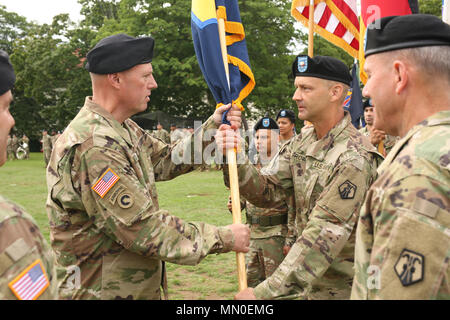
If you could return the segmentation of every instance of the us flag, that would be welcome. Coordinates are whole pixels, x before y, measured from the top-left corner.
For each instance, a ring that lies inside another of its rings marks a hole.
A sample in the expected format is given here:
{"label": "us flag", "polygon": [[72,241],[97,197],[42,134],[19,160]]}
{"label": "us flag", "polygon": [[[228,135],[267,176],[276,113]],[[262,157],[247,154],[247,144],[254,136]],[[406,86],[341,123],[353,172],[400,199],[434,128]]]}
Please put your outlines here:
{"label": "us flag", "polygon": [[8,284],[10,288],[19,300],[36,300],[45,290],[49,286],[49,282],[41,262],[39,259],[32,264],[28,267],[17,277]]}
{"label": "us flag", "polygon": [[102,199],[107,193],[115,184],[120,178],[120,177],[113,172],[111,168],[108,168],[108,169],[97,182],[92,188]]}

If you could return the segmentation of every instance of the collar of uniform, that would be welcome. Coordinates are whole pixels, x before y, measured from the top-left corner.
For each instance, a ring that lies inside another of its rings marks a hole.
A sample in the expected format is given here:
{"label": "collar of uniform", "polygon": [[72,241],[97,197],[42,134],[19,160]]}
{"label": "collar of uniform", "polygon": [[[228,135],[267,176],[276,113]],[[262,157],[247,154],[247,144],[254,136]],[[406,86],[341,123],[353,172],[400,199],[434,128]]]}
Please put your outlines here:
{"label": "collar of uniform", "polygon": [[132,141],[131,140],[129,132],[115,119],[114,118],[110,113],[98,104],[92,101],[92,97],[86,97],[85,104],[85,106],[88,110],[97,114],[106,120],[125,141],[131,146],[133,145]]}
{"label": "collar of uniform", "polygon": [[434,126],[446,124],[446,125],[450,125],[450,111],[440,111],[427,118],[421,122],[411,128],[404,137],[399,140],[395,145],[386,158],[378,168],[377,171],[379,176],[385,169],[385,168],[393,162],[399,152],[422,128]]}
{"label": "collar of uniform", "polygon": [[314,141],[308,145],[306,151],[306,155],[313,157],[318,160],[322,161],[325,157],[329,149],[334,145],[334,141],[351,122],[351,118],[349,113],[345,111],[344,116],[322,139],[318,140],[314,130],[312,135],[316,141]]}

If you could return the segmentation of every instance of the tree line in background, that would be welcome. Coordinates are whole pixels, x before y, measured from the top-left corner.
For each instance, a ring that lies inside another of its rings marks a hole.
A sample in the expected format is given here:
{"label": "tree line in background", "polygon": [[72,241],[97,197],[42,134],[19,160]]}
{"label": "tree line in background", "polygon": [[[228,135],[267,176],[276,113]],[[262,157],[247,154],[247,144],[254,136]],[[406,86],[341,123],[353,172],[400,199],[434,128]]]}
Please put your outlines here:
{"label": "tree line in background", "polygon": [[[55,16],[51,24],[36,24],[0,5],[0,48],[8,52],[15,69],[17,80],[13,91],[14,101],[11,111],[16,120],[15,131],[35,139],[40,138],[40,130],[63,130],[83,106],[85,97],[92,94],[89,73],[84,69],[86,53],[101,39],[112,34],[123,33],[133,36],[152,36],[155,40],[155,52],[152,64],[158,89],[153,92],[147,111],[162,111],[175,116],[205,120],[214,110],[215,102],[204,80],[197,62],[192,41],[190,22],[191,0],[77,0],[82,6],[81,13],[85,17],[80,23],[74,23],[66,13]],[[246,109],[246,117],[254,119],[268,113],[273,116],[282,108],[296,109],[291,99],[294,90],[290,67],[294,58],[298,53],[307,53],[307,35],[294,28],[294,19],[290,14],[291,1],[275,0],[246,0],[239,3],[251,65],[256,81],[256,87],[243,104],[254,106]],[[351,66],[353,59],[343,51],[320,37],[315,36],[315,55],[327,55],[339,58]],[[440,15],[441,0],[420,1],[420,12]]]}

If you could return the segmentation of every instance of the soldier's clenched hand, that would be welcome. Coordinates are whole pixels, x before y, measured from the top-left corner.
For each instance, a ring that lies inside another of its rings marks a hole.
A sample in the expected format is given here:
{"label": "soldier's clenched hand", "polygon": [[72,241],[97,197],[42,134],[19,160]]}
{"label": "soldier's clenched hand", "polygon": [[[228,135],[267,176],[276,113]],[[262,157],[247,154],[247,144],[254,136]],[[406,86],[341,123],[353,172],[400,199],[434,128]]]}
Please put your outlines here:
{"label": "soldier's clenched hand", "polygon": [[240,139],[239,131],[236,131],[232,129],[233,128],[228,125],[224,124],[219,127],[219,128],[214,138],[217,145],[217,150],[221,151],[224,154],[226,154],[226,150],[229,149],[237,149]]}
{"label": "soldier's clenched hand", "polygon": [[241,110],[235,105],[234,104],[231,108],[231,104],[227,104],[229,105],[224,105],[216,109],[216,110],[213,115],[214,120],[217,125],[220,125],[222,122],[222,117],[223,113],[227,110],[229,110],[229,111],[226,118],[231,124],[232,129],[235,130],[239,129],[241,126],[242,121],[241,118]]}
{"label": "soldier's clenched hand", "polygon": [[234,239],[234,246],[232,250],[236,252],[243,252],[245,253],[249,251],[250,237],[250,230],[248,226],[243,224],[231,224],[231,225],[226,226],[230,228],[233,233]]}

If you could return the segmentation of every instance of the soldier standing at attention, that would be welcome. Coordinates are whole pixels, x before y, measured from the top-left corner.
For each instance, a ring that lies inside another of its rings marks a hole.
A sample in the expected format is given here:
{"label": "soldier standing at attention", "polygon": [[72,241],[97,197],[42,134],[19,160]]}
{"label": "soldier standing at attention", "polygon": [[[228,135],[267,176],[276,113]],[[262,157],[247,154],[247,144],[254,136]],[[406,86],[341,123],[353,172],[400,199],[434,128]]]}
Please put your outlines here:
{"label": "soldier standing at attention", "polygon": [[449,269],[450,249],[450,26],[435,16],[418,14],[403,16],[391,16],[380,19],[367,29],[366,59],[364,69],[368,75],[368,80],[363,90],[363,95],[371,99],[376,113],[374,125],[389,134],[401,137],[379,168],[379,176],[368,192],[358,221],[355,260],[355,275],[351,299],[450,299]]}
{"label": "soldier standing at attention", "polygon": [[14,160],[14,156],[12,146],[12,142],[11,135],[8,134],[7,141],[7,160]]}
{"label": "soldier standing at attention", "polygon": [[[30,215],[25,212],[23,208],[0,196],[0,300],[12,300],[16,299],[23,300],[42,300],[57,299],[57,279],[53,253],[41,233],[36,223]],[[9,111],[9,107],[13,99],[11,91],[15,81],[15,74],[6,52],[0,50],[0,167],[6,162],[6,149],[7,137],[15,122]]]}
{"label": "soldier standing at attention", "polygon": [[11,148],[13,155],[13,159],[18,159],[16,153],[19,146],[19,140],[16,135],[17,134],[13,134],[11,140]]}
{"label": "soldier standing at attention", "polygon": [[[65,289],[66,278],[62,279],[62,298],[78,299],[161,299],[161,285],[167,295],[166,276],[163,261],[180,264],[197,265],[207,254],[234,251],[247,253],[249,242],[249,228],[242,224],[218,227],[203,223],[188,223],[174,216],[159,207],[155,181],[168,180],[195,169],[193,164],[175,164],[171,158],[172,154],[181,155],[188,147],[182,144],[169,145],[145,133],[136,123],[129,119],[133,115],[146,110],[152,90],[158,87],[153,75],[152,61],[154,41],[151,37],[135,38],[121,33],[101,39],[88,54],[86,68],[91,74],[93,97],[87,97],[84,106],[57,141],[47,170],[47,182],[49,193],[47,205],[53,247],[57,255],[58,263],[65,267],[76,265],[81,269],[81,287],[72,289]],[[201,138],[205,130],[219,127],[223,111],[231,108],[227,118],[235,128],[239,128],[241,112],[237,107],[228,105],[218,109],[199,130]],[[190,150],[194,153],[194,139],[186,139],[187,143],[191,143]]]}
{"label": "soldier standing at attention", "polygon": [[[247,225],[249,223],[251,232],[250,251],[246,254],[247,282],[248,286],[252,287],[256,286],[270,276],[276,270],[295,241],[295,233],[291,232],[288,239],[288,218],[289,214],[295,218],[295,214],[293,206],[293,197],[287,199],[282,201],[272,208],[260,208],[250,203],[243,198],[244,202],[241,201],[241,208],[246,210]],[[276,154],[278,150],[278,133],[279,127],[273,118],[263,117],[254,126],[257,153],[253,162],[259,169],[263,166],[268,165],[271,160]],[[227,208],[231,211],[231,197]]]}
{"label": "soldier standing at attention", "polygon": [[29,139],[24,133],[21,140],[21,142],[24,146],[25,144],[25,150],[26,154],[25,159],[29,159],[30,152],[29,143]]}
{"label": "soldier standing at attention", "polygon": [[280,146],[290,140],[295,134],[295,128],[296,116],[294,112],[290,110],[286,109],[283,109],[278,112],[276,119],[279,129],[280,134],[279,137]]}
{"label": "soldier standing at attention", "polygon": [[170,133],[170,142],[171,144],[175,144],[178,141],[183,139],[184,137],[184,133],[183,135],[182,131],[177,128],[176,124],[172,124],[170,128],[171,132]]}
{"label": "soldier standing at attention", "polygon": [[395,144],[399,139],[399,137],[392,136],[390,135],[386,135],[384,131],[375,128],[373,124],[374,124],[374,108],[371,104],[370,99],[366,99],[363,104],[364,112],[364,119],[367,125],[359,130],[361,133],[369,138],[371,142],[384,157],[386,156]]}
{"label": "soldier standing at attention", "polygon": [[52,147],[51,138],[47,131],[48,130],[43,130],[42,143],[42,145],[44,157],[46,167],[48,165],[52,151]]}
{"label": "soldier standing at attention", "polygon": [[[303,131],[283,146],[271,163],[260,171],[244,159],[239,158],[238,165],[240,192],[249,202],[260,207],[271,207],[288,195],[294,195],[295,201],[298,236],[296,241],[279,267],[270,277],[256,287],[246,289],[236,295],[235,299],[349,299],[354,272],[353,267],[355,236],[355,228],[361,206],[367,190],[376,177],[376,168],[382,158],[368,140],[352,125],[350,115],[343,110],[342,106],[352,79],[347,66],[339,60],[331,57],[298,55],[292,66],[295,79],[295,92],[293,98],[298,107],[298,118],[312,122],[313,126]],[[223,144],[223,136],[238,136],[224,124],[219,130],[215,138],[220,150]]]}
{"label": "soldier standing at attention", "polygon": [[157,129],[154,133],[154,137],[155,137],[162,140],[164,143],[169,144],[170,144],[170,136],[168,132],[162,127],[161,123],[158,123],[157,125]]}

